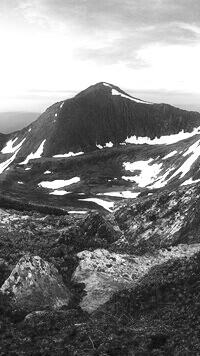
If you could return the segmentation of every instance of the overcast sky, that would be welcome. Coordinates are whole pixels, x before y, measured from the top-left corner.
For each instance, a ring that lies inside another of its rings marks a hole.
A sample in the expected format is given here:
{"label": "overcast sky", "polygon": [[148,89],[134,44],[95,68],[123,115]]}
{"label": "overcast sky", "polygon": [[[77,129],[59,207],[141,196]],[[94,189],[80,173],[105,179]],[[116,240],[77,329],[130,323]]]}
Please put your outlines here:
{"label": "overcast sky", "polygon": [[105,81],[116,85],[131,94],[140,98],[157,102],[166,102],[183,107],[200,111],[200,0],[194,0],[21,0],[0,0],[0,111],[13,111],[17,110],[42,111],[48,106],[53,103],[72,96],[79,91],[99,81]]}

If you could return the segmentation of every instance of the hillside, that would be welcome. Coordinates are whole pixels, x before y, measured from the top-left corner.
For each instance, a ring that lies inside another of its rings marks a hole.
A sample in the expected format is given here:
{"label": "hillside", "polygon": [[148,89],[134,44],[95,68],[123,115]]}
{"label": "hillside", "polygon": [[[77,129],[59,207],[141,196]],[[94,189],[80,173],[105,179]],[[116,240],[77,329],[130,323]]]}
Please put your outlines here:
{"label": "hillside", "polygon": [[[153,197],[142,197],[132,202],[120,204],[115,214],[90,213],[83,217],[77,216],[59,216],[1,209],[0,242],[1,246],[0,257],[0,276],[2,285],[0,295],[1,323],[0,348],[1,354],[36,355],[65,355],[98,356],[157,355],[192,354],[197,355],[200,349],[199,338],[199,253],[200,249],[199,234],[199,187],[189,188],[183,187],[172,194],[160,193]],[[51,307],[52,298],[61,298],[60,289],[63,282],[62,298],[66,299],[66,305]],[[49,290],[51,280],[55,287]],[[15,297],[7,292],[12,289]]]}

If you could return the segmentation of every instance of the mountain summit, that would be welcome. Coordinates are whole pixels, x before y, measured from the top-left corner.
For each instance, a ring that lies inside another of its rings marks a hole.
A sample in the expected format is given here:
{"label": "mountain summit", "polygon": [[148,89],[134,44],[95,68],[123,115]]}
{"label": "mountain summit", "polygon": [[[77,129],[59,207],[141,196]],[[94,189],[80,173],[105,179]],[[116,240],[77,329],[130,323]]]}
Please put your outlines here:
{"label": "mountain summit", "polygon": [[136,102],[151,104],[148,102],[146,102],[137,98],[135,98],[125,92],[118,87],[112,84],[105,82],[100,82],[96,84],[91,86],[77,94],[76,97],[86,96],[90,94],[91,94],[95,97],[100,95],[103,96],[107,95],[108,97],[111,93],[111,95],[118,95],[122,97],[127,98]]}

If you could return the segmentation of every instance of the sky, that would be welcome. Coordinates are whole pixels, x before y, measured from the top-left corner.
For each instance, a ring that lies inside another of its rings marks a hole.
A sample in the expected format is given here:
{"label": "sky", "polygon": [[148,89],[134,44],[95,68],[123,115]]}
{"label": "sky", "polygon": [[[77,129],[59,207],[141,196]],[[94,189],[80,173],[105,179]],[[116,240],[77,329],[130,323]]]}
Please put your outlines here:
{"label": "sky", "polygon": [[200,0],[66,0],[0,0],[0,112],[9,111],[27,111],[42,112],[51,104],[73,96],[80,91],[97,82],[105,81],[118,86],[130,94],[145,100],[156,102],[165,102],[187,109],[200,111]]}

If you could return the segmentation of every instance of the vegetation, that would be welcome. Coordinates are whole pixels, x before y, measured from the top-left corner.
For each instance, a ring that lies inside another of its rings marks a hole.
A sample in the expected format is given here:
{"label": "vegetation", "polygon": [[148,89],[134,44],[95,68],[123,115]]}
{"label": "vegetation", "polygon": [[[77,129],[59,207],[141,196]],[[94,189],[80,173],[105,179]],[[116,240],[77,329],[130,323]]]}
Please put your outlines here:
{"label": "vegetation", "polygon": [[196,253],[191,259],[184,258],[178,261],[170,261],[159,267],[152,268],[146,277],[132,290],[125,290],[115,294],[109,302],[100,310],[94,314],[90,315],[82,311],[78,305],[83,293],[83,285],[72,285],[71,276],[78,262],[76,257],[76,253],[85,249],[93,250],[97,247],[109,249],[117,237],[107,217],[96,213],[92,213],[83,218],[76,218],[69,216],[42,215],[38,213],[17,213],[9,211],[14,218],[9,223],[9,228],[0,227],[0,280],[2,285],[13,267],[23,254],[29,252],[34,255],[38,255],[48,261],[53,263],[59,270],[65,282],[73,292],[75,296],[72,302],[69,306],[56,311],[50,310],[48,306],[41,311],[33,312],[28,315],[22,310],[17,309],[9,298],[0,293],[0,355],[31,355],[90,356],[114,356],[197,355],[200,351],[200,285],[199,281],[200,267],[200,253]]}

